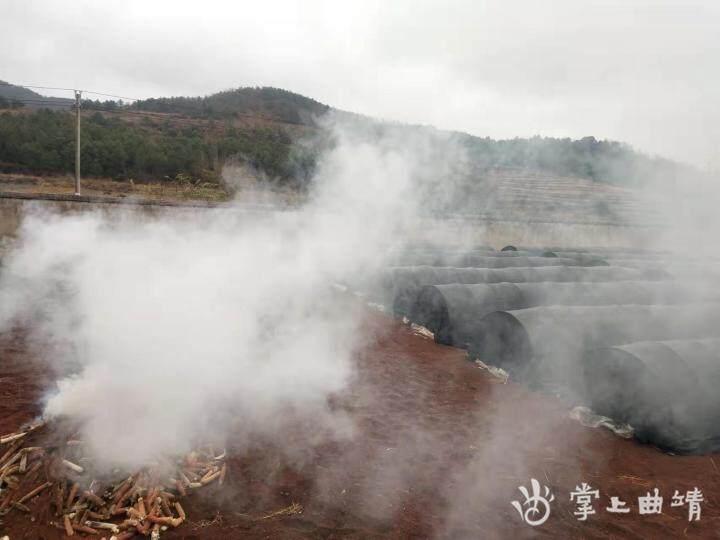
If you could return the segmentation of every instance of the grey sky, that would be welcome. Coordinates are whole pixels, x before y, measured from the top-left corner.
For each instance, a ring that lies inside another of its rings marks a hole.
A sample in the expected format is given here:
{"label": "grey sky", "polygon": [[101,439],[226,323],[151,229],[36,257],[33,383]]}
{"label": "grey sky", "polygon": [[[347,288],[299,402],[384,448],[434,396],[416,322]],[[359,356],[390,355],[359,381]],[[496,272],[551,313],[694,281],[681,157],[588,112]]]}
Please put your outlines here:
{"label": "grey sky", "polygon": [[703,167],[720,168],[720,0],[635,1],[542,0],[444,1],[403,0],[321,1],[181,1],[3,0],[0,10],[0,79],[27,84],[77,87],[129,96],[198,95],[238,86],[271,85],[293,90],[337,107],[374,116],[497,137],[541,135],[579,137],[586,135],[627,141],[642,150],[692,162]]}

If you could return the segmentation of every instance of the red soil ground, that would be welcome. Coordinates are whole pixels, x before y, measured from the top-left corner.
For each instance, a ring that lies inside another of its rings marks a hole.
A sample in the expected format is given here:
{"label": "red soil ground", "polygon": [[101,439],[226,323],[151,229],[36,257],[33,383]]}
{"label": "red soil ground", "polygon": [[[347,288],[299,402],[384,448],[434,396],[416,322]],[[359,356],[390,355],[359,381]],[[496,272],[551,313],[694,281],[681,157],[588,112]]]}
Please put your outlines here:
{"label": "red soil ground", "polygon": [[[300,424],[280,442],[258,442],[253,448],[234,451],[227,486],[205,488],[183,501],[190,521],[162,538],[204,539],[397,538],[720,538],[720,456],[675,457],[618,437],[603,429],[589,429],[568,418],[568,408],[550,396],[537,394],[511,382],[504,385],[466,360],[462,351],[437,345],[385,316],[369,312],[365,326],[368,344],[358,352],[356,376],[347,392],[332,399],[332,408],[347,411],[357,430],[350,439],[312,441],[309,426]],[[12,432],[39,412],[38,400],[54,377],[35,361],[25,340],[18,335],[0,337],[0,433]],[[517,486],[529,486],[531,476],[548,486],[555,496],[550,519],[536,529],[524,524],[510,503],[521,498]],[[12,511],[0,526],[0,535],[9,534],[11,540],[63,538],[62,533],[38,519]],[[597,513],[584,522],[577,521],[569,493],[583,481],[600,490],[600,499],[593,502]],[[670,508],[670,498],[676,489],[682,493],[697,486],[705,493],[701,521],[688,523],[687,506]],[[665,499],[661,515],[638,515],[638,498],[657,486]],[[626,501],[632,513],[624,515],[605,512],[611,495]],[[298,515],[261,518],[296,501],[305,509]],[[29,506],[43,506],[42,497]]]}

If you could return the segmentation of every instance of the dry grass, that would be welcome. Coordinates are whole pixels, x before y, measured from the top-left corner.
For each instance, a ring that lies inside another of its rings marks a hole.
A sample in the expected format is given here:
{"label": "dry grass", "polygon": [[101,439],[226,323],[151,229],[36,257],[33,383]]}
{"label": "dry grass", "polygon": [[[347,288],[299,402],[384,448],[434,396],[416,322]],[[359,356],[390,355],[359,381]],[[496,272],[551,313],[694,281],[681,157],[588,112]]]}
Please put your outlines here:
{"label": "dry grass", "polygon": [[[222,185],[204,182],[196,183],[182,183],[168,180],[155,183],[143,183],[131,181],[116,181],[106,178],[88,178],[82,180],[82,194],[87,195],[93,195],[151,200],[176,201],[198,201],[221,202],[229,200],[230,196]],[[74,194],[74,179],[70,176],[41,176],[17,174],[0,174],[0,191],[6,191],[35,194]]]}
{"label": "dry grass", "polygon": [[257,519],[262,520],[269,519],[277,517],[286,516],[296,515],[302,513],[303,507],[299,503],[293,502],[290,506],[281,509],[271,513]]}

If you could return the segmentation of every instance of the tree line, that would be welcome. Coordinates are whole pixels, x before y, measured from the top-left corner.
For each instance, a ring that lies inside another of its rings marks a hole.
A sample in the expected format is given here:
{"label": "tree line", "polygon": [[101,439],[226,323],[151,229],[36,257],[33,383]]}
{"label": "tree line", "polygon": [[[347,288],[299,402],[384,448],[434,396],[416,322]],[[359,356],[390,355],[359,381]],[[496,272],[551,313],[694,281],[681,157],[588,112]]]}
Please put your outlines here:
{"label": "tree line", "polygon": [[[271,127],[246,128],[242,129],[230,126],[215,126],[210,130],[201,125],[178,124],[171,119],[159,120],[142,117],[112,117],[100,112],[83,115],[81,146],[83,175],[120,179],[157,180],[182,174],[204,181],[218,181],[224,161],[230,157],[239,157],[246,163],[279,182],[290,182],[307,177],[312,160],[299,156],[288,133],[283,129]],[[40,109],[21,113],[0,112],[0,162],[5,169],[60,173],[71,173],[74,169],[75,121],[72,112]]]}
{"label": "tree line", "polygon": [[129,108],[140,111],[149,111],[165,113],[177,113],[192,117],[213,118],[234,118],[244,115],[258,116],[289,124],[312,125],[315,118],[329,111],[330,107],[312,99],[286,90],[269,87],[250,88],[250,87],[224,91],[201,97],[178,97],[154,98],[138,101],[132,104]]}
{"label": "tree line", "polygon": [[506,140],[495,140],[488,138],[464,137],[464,142],[475,168],[485,170],[497,167],[513,167],[553,173],[562,176],[573,176],[616,185],[633,186],[674,182],[686,176],[699,174],[694,168],[660,157],[649,156],[634,150],[630,145],[615,141],[599,140],[591,136],[575,140],[568,138],[553,138],[536,136],[531,138],[518,138]]}
{"label": "tree line", "polygon": [[[84,175],[123,179],[156,180],[183,175],[208,181],[217,181],[227,158],[238,159],[260,172],[262,177],[281,184],[299,187],[307,185],[318,158],[331,144],[327,133],[316,119],[331,110],[328,106],[306,97],[276,88],[238,88],[203,97],[180,97],[147,99],[130,104],[119,101],[83,101],[82,167]],[[621,185],[638,185],[653,182],[672,182],[697,172],[691,168],[666,159],[644,155],[626,144],[587,137],[578,140],[540,137],[499,140],[456,133],[450,137],[438,136],[437,151],[443,152],[443,140],[458,144],[466,151],[469,167],[460,173],[460,178],[436,179],[469,185],[480,182],[489,169],[512,167]],[[70,173],[74,167],[74,115],[70,109],[47,110],[28,104],[25,111],[16,111],[23,103],[6,96],[0,101],[0,147],[0,165],[5,169]],[[369,137],[381,137],[384,130],[419,130],[419,126],[380,123],[368,118],[342,113],[353,118]],[[298,132],[323,136],[311,138],[313,143],[295,145]],[[236,122],[242,114],[261,119],[252,125]]]}
{"label": "tree line", "polygon": [[12,98],[8,98],[0,95],[0,109],[18,109],[24,107],[24,103],[18,99]]}

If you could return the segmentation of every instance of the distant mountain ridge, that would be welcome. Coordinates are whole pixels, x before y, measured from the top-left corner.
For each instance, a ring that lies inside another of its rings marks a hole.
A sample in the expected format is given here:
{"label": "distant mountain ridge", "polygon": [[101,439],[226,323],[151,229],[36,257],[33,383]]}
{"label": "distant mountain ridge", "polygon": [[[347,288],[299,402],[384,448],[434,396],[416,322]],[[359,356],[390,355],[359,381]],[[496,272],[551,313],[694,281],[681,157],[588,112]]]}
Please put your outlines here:
{"label": "distant mountain ridge", "polygon": [[132,109],[147,111],[183,114],[196,117],[220,118],[228,116],[234,117],[245,114],[259,115],[285,123],[309,125],[313,124],[313,119],[330,111],[331,107],[315,100],[286,90],[270,87],[245,87],[220,92],[202,97],[182,97],[152,98],[135,102],[131,105]]}
{"label": "distant mountain ridge", "polygon": [[22,103],[22,106],[36,109],[39,108],[68,108],[74,104],[74,99],[44,96],[28,88],[14,85],[5,81],[0,80],[0,99],[3,98],[9,102]]}
{"label": "distant mountain ridge", "polygon": [[3,97],[7,99],[16,99],[20,100],[25,99],[38,99],[36,100],[45,99],[41,95],[28,88],[13,85],[5,81],[0,80],[0,97]]}
{"label": "distant mountain ridge", "polygon": [[[245,164],[264,179],[279,184],[303,186],[312,178],[316,160],[332,143],[323,123],[316,120],[329,112],[353,124],[371,141],[393,131],[399,140],[421,132],[436,142],[431,150],[444,160],[451,145],[468,158],[451,172],[451,178],[437,180],[451,183],[459,194],[484,182],[488,172],[501,168],[521,169],[562,177],[583,178],[602,183],[629,186],[658,182],[677,182],[690,175],[700,174],[693,168],[664,158],[648,156],[623,143],[587,137],[580,139],[539,137],[498,140],[457,132],[444,132],[431,127],[379,121],[363,115],[342,111],[291,91],[269,87],[240,87],[200,97],[176,97],[152,98],[129,103],[121,101],[83,101],[84,118],[83,165],[87,174],[122,179],[159,179],[183,175],[217,182],[226,161]],[[70,172],[73,166],[72,139],[72,117],[64,111],[57,111],[56,116],[41,115],[43,108],[68,108],[74,100],[47,97],[28,89],[0,82],[0,98],[25,103],[26,113],[10,115],[0,113],[0,161],[6,169]],[[319,135],[297,146],[298,136]]]}

